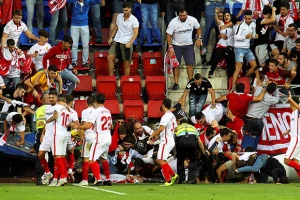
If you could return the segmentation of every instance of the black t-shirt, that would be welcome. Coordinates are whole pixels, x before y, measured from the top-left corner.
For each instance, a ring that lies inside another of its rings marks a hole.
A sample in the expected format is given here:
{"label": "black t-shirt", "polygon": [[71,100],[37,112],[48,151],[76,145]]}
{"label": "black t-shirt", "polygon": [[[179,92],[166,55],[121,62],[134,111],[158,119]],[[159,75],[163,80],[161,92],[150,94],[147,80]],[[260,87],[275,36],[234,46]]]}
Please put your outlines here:
{"label": "black t-shirt", "polygon": [[[14,98],[13,95],[15,91],[15,89],[13,88],[6,88],[2,90],[2,95],[7,98],[9,99],[18,101],[23,102],[23,99],[20,97]],[[11,105],[8,110],[8,112],[16,112],[18,107],[22,108],[22,105],[16,105],[15,107],[12,105]]]}
{"label": "black t-shirt", "polygon": [[205,78],[204,77],[200,85],[196,85],[195,81],[194,83],[194,78],[192,78],[188,83],[186,87],[187,90],[191,93],[198,95],[207,95],[208,91],[208,89],[212,88],[212,86],[209,80]]}
{"label": "black t-shirt", "polygon": [[176,109],[173,111],[173,113],[175,116],[177,115],[181,115],[185,118],[184,119],[188,120],[188,118],[186,114],[182,108],[182,107],[181,103],[178,103],[176,104],[172,107]]}
{"label": "black t-shirt", "polygon": [[[261,24],[261,23],[263,19],[264,18],[257,18],[256,23],[256,34],[258,34],[258,39],[255,39],[254,42],[255,45],[269,44],[270,38],[270,30],[271,30],[268,25]],[[263,34],[261,32],[263,28],[267,31]]]}

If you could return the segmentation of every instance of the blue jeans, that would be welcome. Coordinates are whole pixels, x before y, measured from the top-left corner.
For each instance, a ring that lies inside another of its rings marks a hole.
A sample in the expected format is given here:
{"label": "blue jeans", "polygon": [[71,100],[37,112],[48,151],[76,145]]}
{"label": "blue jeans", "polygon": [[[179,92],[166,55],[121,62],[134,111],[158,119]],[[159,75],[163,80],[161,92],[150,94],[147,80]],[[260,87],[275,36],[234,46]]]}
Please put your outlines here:
{"label": "blue jeans", "polygon": [[207,47],[210,36],[211,30],[216,27],[214,15],[215,11],[216,6],[217,7],[221,8],[224,7],[224,3],[216,3],[210,2],[210,4],[205,6],[205,30],[203,36],[203,44],[206,48]]}
{"label": "blue jeans", "polygon": [[94,29],[96,41],[98,40],[102,40],[101,22],[100,19],[100,4],[94,4],[96,5],[91,5],[90,7],[90,11],[93,23],[93,27]]}
{"label": "blue jeans", "polygon": [[166,26],[168,26],[168,25],[173,18],[177,16],[175,16],[175,12],[178,13],[181,8],[185,8],[185,4],[184,0],[180,0],[178,1],[174,1],[170,2],[172,1],[167,1],[166,6],[167,10],[166,8]]}
{"label": "blue jeans", "polygon": [[253,166],[245,166],[237,169],[238,171],[238,173],[249,172],[258,172],[261,168],[265,166],[266,163],[268,158],[269,158],[269,156],[265,154],[263,154],[257,157],[255,162]]}
{"label": "blue jeans", "polygon": [[195,115],[196,113],[200,112],[205,104],[207,97],[207,95],[195,95],[197,94],[190,93],[189,96],[189,116],[191,117]]}
{"label": "blue jeans", "polygon": [[76,82],[79,82],[79,80],[75,74],[73,74],[73,72],[71,70],[65,69],[64,70],[59,72],[59,74],[63,80],[68,80],[72,82],[73,83],[69,86],[67,91],[66,94],[71,94],[72,92],[75,88]]}
{"label": "blue jeans", "polygon": [[263,123],[262,119],[254,118],[249,118],[245,117],[244,120],[245,124],[247,124],[252,125],[250,126],[254,128],[253,129],[259,136],[262,132],[264,127],[264,123]]}
{"label": "blue jeans", "polygon": [[51,17],[50,27],[49,38],[49,42],[52,46],[54,44],[57,34],[58,33],[63,30],[66,25],[68,20],[67,17],[67,11],[66,6],[61,9],[53,13]]}
{"label": "blue jeans", "polygon": [[150,21],[152,28],[152,37],[153,39],[158,37],[157,34],[157,26],[158,12],[158,8],[157,3],[153,4],[143,4],[142,2],[141,6],[142,22],[142,37],[145,38],[149,38],[147,37],[148,33],[148,21],[150,16]]}
{"label": "blue jeans", "polygon": [[11,80],[13,83],[13,87],[16,88],[16,85],[21,82],[21,81],[20,77],[16,77],[10,78],[6,76],[2,76],[4,83],[6,86],[7,87],[11,87],[9,86],[8,85],[8,84]]}
{"label": "blue jeans", "polygon": [[39,29],[44,29],[44,9],[43,0],[24,0],[26,1],[27,15],[27,26],[30,32],[34,31],[33,30],[33,27],[32,22],[34,15],[34,9],[36,4],[37,24]]}
{"label": "blue jeans", "polygon": [[84,64],[88,62],[89,54],[89,26],[75,26],[71,25],[71,37],[73,38],[72,53],[72,63],[76,63],[77,65],[78,49],[79,38],[81,37],[82,44],[83,50],[82,59],[82,63]]}

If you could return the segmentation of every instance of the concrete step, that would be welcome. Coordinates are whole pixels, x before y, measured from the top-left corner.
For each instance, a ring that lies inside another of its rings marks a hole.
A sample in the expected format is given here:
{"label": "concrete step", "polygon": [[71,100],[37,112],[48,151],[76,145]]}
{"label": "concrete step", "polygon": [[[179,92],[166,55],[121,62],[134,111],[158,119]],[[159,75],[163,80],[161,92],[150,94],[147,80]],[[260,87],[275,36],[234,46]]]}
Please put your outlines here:
{"label": "concrete step", "polygon": [[[227,89],[227,77],[213,77],[209,79],[214,89],[218,90],[219,89]],[[186,86],[188,82],[188,79],[183,77],[180,77],[179,79],[179,83],[180,89],[184,89]],[[168,91],[173,90],[171,89],[174,84],[174,80],[173,77],[169,77],[168,79],[167,77],[167,85],[169,89],[170,90]]]}

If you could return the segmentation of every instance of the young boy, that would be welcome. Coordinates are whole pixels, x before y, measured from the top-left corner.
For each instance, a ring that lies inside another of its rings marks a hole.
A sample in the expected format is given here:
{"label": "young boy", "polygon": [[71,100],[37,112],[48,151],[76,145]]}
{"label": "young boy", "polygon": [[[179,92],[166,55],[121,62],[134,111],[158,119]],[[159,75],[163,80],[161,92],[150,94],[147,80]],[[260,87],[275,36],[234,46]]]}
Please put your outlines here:
{"label": "young boy", "polygon": [[41,30],[38,32],[39,36],[39,42],[32,46],[28,52],[28,56],[29,55],[34,59],[32,59],[35,66],[35,68],[36,72],[44,70],[42,60],[43,62],[43,56],[50,50],[51,46],[48,42],[48,38],[49,36],[48,32],[44,30]]}

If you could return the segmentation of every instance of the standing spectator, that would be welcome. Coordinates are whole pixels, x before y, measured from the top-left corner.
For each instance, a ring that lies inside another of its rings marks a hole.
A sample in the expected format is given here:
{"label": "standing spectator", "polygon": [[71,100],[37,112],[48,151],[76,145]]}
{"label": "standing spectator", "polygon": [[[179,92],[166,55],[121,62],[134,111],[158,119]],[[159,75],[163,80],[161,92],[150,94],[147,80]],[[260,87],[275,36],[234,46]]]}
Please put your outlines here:
{"label": "standing spectator", "polygon": [[151,135],[148,140],[151,144],[160,137],[160,141],[159,148],[157,155],[157,161],[160,166],[162,170],[162,173],[166,181],[162,186],[169,186],[173,185],[176,181],[178,177],[179,176],[175,173],[167,162],[167,158],[170,152],[174,147],[175,145],[174,136],[174,132],[177,127],[176,119],[175,117],[170,110],[171,108],[171,104],[172,104],[171,100],[166,98],[167,99],[164,99],[161,107],[164,113],[164,114],[161,119],[159,128],[155,131]]}
{"label": "standing spectator", "polygon": [[264,92],[261,92],[256,95],[258,96],[252,96],[254,95],[244,93],[245,85],[242,83],[238,83],[236,86],[236,91],[220,97],[215,101],[219,102],[223,101],[228,100],[228,107],[234,116],[236,116],[240,118],[242,118],[246,115],[248,108],[250,102],[254,101],[254,102],[262,100],[264,96]]}
{"label": "standing spectator", "polygon": [[[296,77],[293,79],[292,84],[300,84],[300,38],[297,38],[295,42],[296,44],[296,46],[292,49],[290,55],[289,53],[290,58],[292,54],[297,55],[297,59],[296,64],[297,62],[297,68],[296,68],[297,70]],[[294,88],[294,91],[296,95],[300,95],[300,88],[298,87],[299,88]]]}
{"label": "standing spectator", "polygon": [[282,50],[282,52],[285,52],[289,54],[292,48],[293,48],[297,45],[296,44],[295,42],[297,38],[299,38],[298,34],[297,33],[297,25],[294,23],[290,24],[289,23],[287,30],[288,36],[286,36],[284,42]]}
{"label": "standing spectator", "polygon": [[40,30],[38,34],[39,34],[39,40],[36,44],[31,47],[27,53],[27,54],[31,56],[35,67],[35,71],[37,72],[43,70],[44,70],[42,61],[45,54],[50,50],[51,46],[48,42],[48,38],[49,36],[48,32],[44,30]]}
{"label": "standing spectator", "polygon": [[269,109],[270,106],[275,104],[278,103],[279,99],[279,94],[276,83],[272,82],[270,82],[267,86],[266,91],[264,92],[262,87],[257,87],[255,91],[254,96],[256,97],[262,93],[266,93],[265,94],[262,100],[263,101],[255,102],[251,102],[249,105],[247,113],[244,119],[245,124],[247,124],[251,125],[254,131],[260,134],[262,133],[264,126],[263,119],[262,119]]}
{"label": "standing spectator", "polygon": [[276,59],[279,53],[277,46],[272,43],[269,39],[271,30],[270,26],[274,24],[276,13],[275,14],[276,9],[275,7],[267,6],[266,5],[263,9],[263,13],[264,17],[260,17],[256,19],[256,32],[258,36],[259,37],[254,40],[256,58],[258,58],[258,62],[261,67],[264,67],[266,64],[266,62],[269,58],[269,51],[271,51],[271,53],[272,57]]}
{"label": "standing spectator", "polygon": [[2,18],[0,18],[0,35],[2,35],[3,31],[3,29],[7,23],[11,20],[13,13],[16,9],[22,9],[22,7],[21,0],[0,0],[0,6],[2,13]]}
{"label": "standing spectator", "polygon": [[280,53],[277,59],[278,61],[279,67],[285,70],[290,71],[291,75],[286,80],[285,86],[288,90],[290,87],[292,82],[295,78],[297,73],[297,66],[296,62],[290,60],[289,56],[285,53]]}
{"label": "standing spectator", "polygon": [[71,58],[70,52],[70,48],[73,43],[73,40],[71,36],[65,35],[63,41],[61,42],[56,46],[51,48],[49,52],[44,55],[43,60],[43,65],[44,69],[48,69],[48,61],[50,65],[52,64],[57,66],[59,73],[59,74],[63,80],[68,80],[72,82],[73,83],[69,86],[66,94],[71,94],[75,87],[75,85],[79,85],[80,81],[75,74],[77,74],[77,70],[70,67],[71,62],[70,61],[70,56]]}
{"label": "standing spectator", "polygon": [[[71,37],[73,38],[72,53],[72,65],[74,68],[77,66],[78,54],[78,48],[79,40],[81,37],[83,51],[82,58],[82,62],[84,67],[90,67],[89,58],[89,40],[90,34],[89,36],[88,14],[91,5],[100,4],[100,0],[69,0],[68,2],[72,4],[72,10],[71,31]],[[101,32],[101,27],[100,30]]]}
{"label": "standing spectator", "polygon": [[166,9],[161,11],[166,12],[166,25],[168,26],[170,22],[175,16],[175,11],[176,13],[180,12],[180,10],[185,8],[185,0],[165,0],[165,5],[162,7]]}
{"label": "standing spectator", "polygon": [[33,31],[33,27],[32,23],[34,15],[34,10],[35,6],[36,8],[37,25],[39,29],[44,29],[44,9],[43,0],[25,0],[26,4],[27,12],[27,23],[28,29],[31,33]]}
{"label": "standing spectator", "polygon": [[13,15],[13,19],[12,19],[8,22],[4,28],[1,41],[2,50],[5,46],[6,48],[6,43],[8,39],[13,39],[16,45],[18,42],[19,38],[23,31],[26,35],[26,36],[30,38],[31,39],[36,40],[38,41],[39,39],[29,31],[25,23],[21,21],[22,19],[22,11],[20,10],[15,10]]}
{"label": "standing spectator", "polygon": [[102,44],[102,34],[101,25],[101,21],[100,19],[101,15],[100,10],[101,12],[101,7],[99,6],[105,6],[105,0],[100,0],[101,3],[99,4],[100,3],[90,5],[90,11],[93,23],[94,32],[96,40],[96,44]]}
{"label": "standing spectator", "polygon": [[231,77],[233,72],[234,60],[234,53],[233,49],[234,41],[234,32],[233,27],[227,27],[221,30],[221,27],[231,22],[235,23],[236,20],[232,18],[231,14],[229,12],[225,12],[222,19],[220,21],[218,14],[221,10],[217,9],[215,11],[215,22],[217,26],[219,29],[219,33],[221,33],[217,36],[220,38],[214,50],[212,55],[213,59],[211,57],[212,63],[211,70],[209,71],[208,78],[211,78],[219,62],[224,58],[226,59],[228,77]]}
{"label": "standing spectator", "polygon": [[[181,63],[181,59],[183,55],[187,69],[188,79],[191,80],[193,76],[194,70],[193,66],[195,65],[195,56],[193,40],[193,29],[197,29],[197,33],[196,46],[200,48],[202,38],[201,37],[201,30],[200,25],[197,20],[193,17],[188,15],[187,11],[184,9],[180,9],[178,13],[180,16],[173,18],[169,24],[166,32],[167,34],[168,52],[168,56],[171,58],[175,53],[175,55],[180,65]],[[177,67],[173,69],[174,79],[174,84],[172,88],[174,90],[179,90],[179,67]]]}
{"label": "standing spectator", "polygon": [[161,41],[158,40],[157,24],[158,16],[158,0],[139,0],[137,1],[141,3],[142,24],[142,30],[143,44],[148,44],[148,21],[150,17],[150,21],[152,29],[152,42],[153,44],[157,44],[161,42]]}
{"label": "standing spectator", "polygon": [[[49,39],[50,40],[49,42],[52,46],[56,42],[56,38],[59,32],[60,33],[62,31],[67,24],[68,19],[67,18],[67,14],[66,1],[64,0],[52,0],[54,1],[49,1],[48,4],[50,8],[51,18],[50,24]],[[62,4],[60,7],[56,6],[56,4]],[[52,2],[54,4],[49,4]]]}
{"label": "standing spectator", "polygon": [[283,2],[280,8],[280,14],[276,15],[276,18],[274,28],[276,31],[275,41],[275,45],[278,47],[279,51],[282,51],[283,46],[285,38],[288,36],[287,30],[289,25],[293,23],[294,23],[294,21],[292,17],[291,17],[289,13],[290,5],[288,2]]}
{"label": "standing spectator", "polygon": [[252,52],[250,48],[250,40],[257,36],[253,34],[256,26],[252,19],[252,11],[250,10],[246,10],[245,13],[244,21],[236,27],[236,28],[234,36],[235,43],[234,41],[235,61],[235,67],[236,67],[235,71],[233,75],[232,82],[233,88],[234,88],[239,75],[243,65],[244,61],[244,57],[250,65],[251,68],[247,71],[246,76],[251,76],[254,72],[254,70],[257,66],[256,59]]}
{"label": "standing spectator", "polygon": [[224,6],[226,2],[225,0],[220,0],[216,1],[212,0],[205,0],[205,8],[204,12],[205,16],[205,28],[203,36],[203,51],[202,58],[205,58],[206,61],[206,48],[207,48],[210,36],[211,30],[216,26],[214,18],[214,13],[216,8],[219,8],[224,9]]}
{"label": "standing spectator", "polygon": [[243,0],[243,3],[242,8],[239,12],[236,17],[238,18],[242,15],[245,14],[246,16],[246,11],[249,10],[251,10],[253,13],[253,19],[255,20],[259,17],[261,17],[264,6],[268,5],[269,7],[270,5],[269,0]]}
{"label": "standing spectator", "polygon": [[124,64],[124,75],[129,77],[130,73],[130,63],[132,59],[133,47],[133,43],[137,36],[138,32],[139,23],[136,17],[131,14],[132,6],[130,2],[126,2],[122,4],[123,9],[123,13],[118,15],[116,25],[115,25],[109,40],[108,42],[111,46],[110,48],[108,58],[107,56],[109,71],[109,75],[112,76],[114,75],[114,61],[115,57],[118,57],[121,53]]}
{"label": "standing spectator", "polygon": [[209,80],[201,76],[201,74],[197,73],[188,83],[185,89],[185,95],[189,94],[189,115],[190,117],[201,111],[206,101],[208,92],[211,94],[212,104],[212,108],[215,108],[215,93]]}
{"label": "standing spectator", "polygon": [[203,6],[202,5],[202,0],[185,0],[186,2],[186,8],[188,13],[192,16],[196,18],[199,23],[200,23],[201,19],[201,11]]}
{"label": "standing spectator", "polygon": [[5,85],[8,85],[12,80],[14,87],[21,81],[20,78],[21,71],[20,68],[20,60],[24,61],[25,60],[25,56],[23,52],[18,48],[15,45],[15,41],[12,39],[8,39],[7,42],[7,47],[3,48],[2,51],[1,67],[5,67],[1,69],[0,74],[2,75]]}

